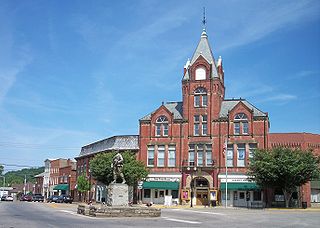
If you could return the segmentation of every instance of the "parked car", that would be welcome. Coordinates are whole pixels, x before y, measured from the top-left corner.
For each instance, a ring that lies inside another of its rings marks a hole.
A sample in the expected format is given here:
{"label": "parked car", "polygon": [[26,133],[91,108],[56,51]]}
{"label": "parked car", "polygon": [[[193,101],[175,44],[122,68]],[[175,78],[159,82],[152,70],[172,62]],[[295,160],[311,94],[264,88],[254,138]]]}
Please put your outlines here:
{"label": "parked car", "polygon": [[73,202],[73,198],[71,196],[67,195],[60,195],[57,200],[57,203],[72,203]]}
{"label": "parked car", "polygon": [[13,201],[13,197],[11,195],[7,195],[5,199],[5,201]]}
{"label": "parked car", "polygon": [[40,194],[34,194],[32,197],[32,201],[37,202],[35,201],[39,202],[43,202],[44,200],[44,196],[43,196]]}
{"label": "parked car", "polygon": [[59,196],[57,195],[52,195],[47,198],[47,202],[50,203],[55,202],[55,204],[58,200]]}
{"label": "parked car", "polygon": [[31,202],[32,200],[32,196],[30,195],[23,195],[20,197],[20,201],[26,201]]}

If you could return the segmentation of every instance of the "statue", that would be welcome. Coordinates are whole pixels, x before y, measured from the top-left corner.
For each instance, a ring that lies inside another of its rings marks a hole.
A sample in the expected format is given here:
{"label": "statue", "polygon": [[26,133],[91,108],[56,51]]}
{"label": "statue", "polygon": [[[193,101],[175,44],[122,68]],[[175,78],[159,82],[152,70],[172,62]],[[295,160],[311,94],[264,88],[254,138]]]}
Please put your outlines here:
{"label": "statue", "polygon": [[111,165],[111,166],[113,169],[113,179],[114,179],[112,183],[116,183],[118,177],[121,177],[123,185],[126,182],[124,176],[123,172],[122,171],[123,165],[123,161],[124,161],[122,156],[119,152],[113,157],[113,161]]}

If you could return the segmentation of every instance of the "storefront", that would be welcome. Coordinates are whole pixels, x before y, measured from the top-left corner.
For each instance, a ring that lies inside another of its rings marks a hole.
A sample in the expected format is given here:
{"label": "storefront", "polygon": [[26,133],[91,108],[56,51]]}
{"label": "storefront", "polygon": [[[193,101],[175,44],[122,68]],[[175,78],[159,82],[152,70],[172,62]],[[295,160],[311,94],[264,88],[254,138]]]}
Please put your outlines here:
{"label": "storefront", "polygon": [[310,185],[311,187],[311,206],[314,207],[320,207],[320,180],[313,180]]}
{"label": "storefront", "polygon": [[141,198],[143,203],[163,204],[167,203],[168,204],[177,203],[179,198],[179,194],[180,180],[181,175],[160,175],[150,174],[147,180],[142,183]]}
{"label": "storefront", "polygon": [[[227,184],[226,183],[226,175],[219,175],[218,177],[220,180],[220,189],[221,201],[222,205],[226,205],[226,197],[227,199],[227,205],[237,207],[263,207],[263,193],[257,184],[249,180],[246,175],[228,175]],[[226,189],[227,191],[227,198],[226,195]]]}

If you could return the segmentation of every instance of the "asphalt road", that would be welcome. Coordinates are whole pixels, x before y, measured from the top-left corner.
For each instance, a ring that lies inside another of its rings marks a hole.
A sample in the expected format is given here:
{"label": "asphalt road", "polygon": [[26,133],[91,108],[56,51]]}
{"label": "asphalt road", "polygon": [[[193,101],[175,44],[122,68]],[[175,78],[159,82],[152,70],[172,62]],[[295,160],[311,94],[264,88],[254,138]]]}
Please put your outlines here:
{"label": "asphalt road", "polygon": [[208,208],[184,208],[162,209],[162,216],[159,218],[94,218],[76,214],[76,205],[39,203],[23,202],[0,202],[0,228],[23,228],[27,227],[38,228],[78,227],[111,227],[115,228],[130,227],[146,227],[150,228],[163,227],[257,227],[319,227],[320,221],[320,210],[256,210],[240,209]]}

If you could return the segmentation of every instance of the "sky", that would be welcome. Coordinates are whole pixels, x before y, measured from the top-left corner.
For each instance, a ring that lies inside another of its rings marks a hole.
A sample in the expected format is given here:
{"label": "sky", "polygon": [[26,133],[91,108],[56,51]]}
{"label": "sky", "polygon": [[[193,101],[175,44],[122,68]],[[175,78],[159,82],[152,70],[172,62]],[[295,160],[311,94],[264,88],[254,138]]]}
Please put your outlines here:
{"label": "sky", "polygon": [[206,7],[207,31],[209,41],[215,58],[222,56],[225,74],[226,98],[244,98],[269,115],[271,125],[270,132],[299,132],[320,133],[320,1],[316,0],[227,0],[223,1],[163,0],[84,1],[40,0],[0,0],[0,164],[4,164],[5,172],[30,166],[43,166],[46,158],[73,158],[78,156],[82,146],[115,135],[139,134],[139,119],[158,108],[162,102],[181,101],[181,82],[184,64],[191,57],[200,39],[202,28],[203,7]]}

